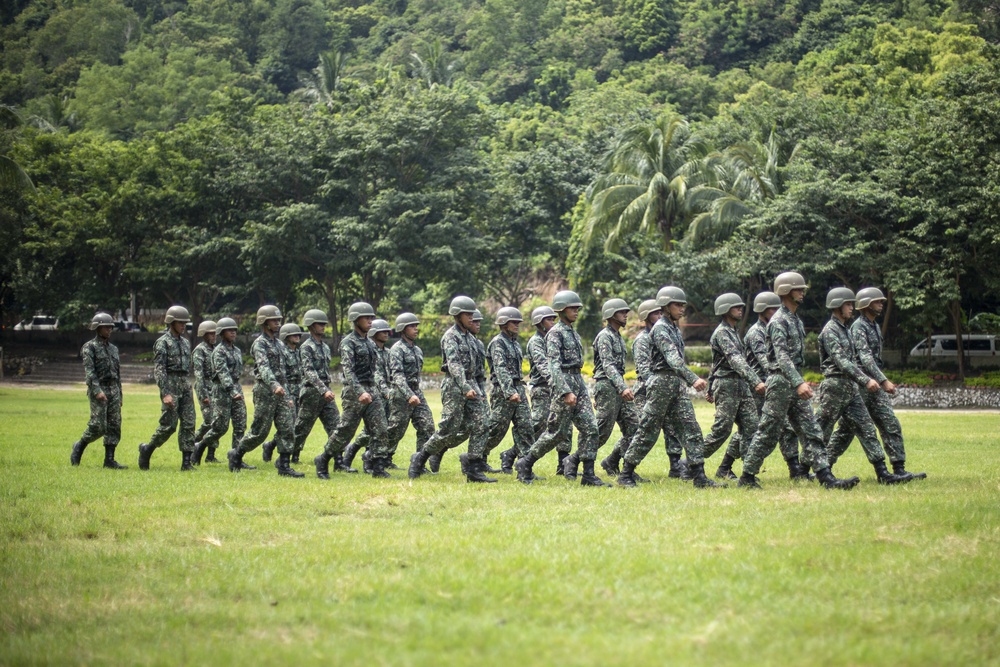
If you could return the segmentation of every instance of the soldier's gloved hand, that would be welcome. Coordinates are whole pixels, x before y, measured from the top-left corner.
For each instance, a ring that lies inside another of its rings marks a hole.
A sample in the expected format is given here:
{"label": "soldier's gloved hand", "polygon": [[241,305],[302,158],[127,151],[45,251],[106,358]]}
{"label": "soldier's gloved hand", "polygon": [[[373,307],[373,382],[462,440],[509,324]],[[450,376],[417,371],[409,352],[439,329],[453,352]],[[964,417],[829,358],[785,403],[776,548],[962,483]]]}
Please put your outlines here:
{"label": "soldier's gloved hand", "polygon": [[755,392],[761,395],[764,395],[766,391],[766,383],[762,382],[758,383],[754,389]]}
{"label": "soldier's gloved hand", "polygon": [[571,392],[566,394],[563,398],[564,403],[568,406],[573,407],[577,405],[577,396]]}
{"label": "soldier's gloved hand", "polygon": [[168,394],[162,398],[162,403],[169,407],[174,407],[175,403],[173,396]]}
{"label": "soldier's gloved hand", "polygon": [[368,405],[372,403],[373,399],[370,393],[364,391],[359,397],[359,402],[363,405]]}
{"label": "soldier's gloved hand", "polygon": [[279,386],[272,392],[276,395],[280,396],[284,396],[286,392],[285,391],[283,387]]}
{"label": "soldier's gloved hand", "polygon": [[698,378],[692,386],[695,390],[699,392],[705,390],[708,384],[703,378]]}
{"label": "soldier's gloved hand", "polygon": [[414,395],[409,398],[407,402],[409,406],[416,406],[420,404],[420,398],[415,395]]}
{"label": "soldier's gloved hand", "polygon": [[335,396],[333,392],[328,390],[323,394],[323,398],[325,402],[329,403],[334,401],[335,400]]}
{"label": "soldier's gloved hand", "polygon": [[519,394],[515,392],[515,393],[509,396],[508,401],[511,402],[516,403],[520,403],[520,398]]}
{"label": "soldier's gloved hand", "polygon": [[875,393],[879,391],[880,387],[879,383],[874,379],[869,379],[866,385],[866,389],[871,393]]}
{"label": "soldier's gloved hand", "polygon": [[95,397],[98,401],[106,402],[107,400],[106,394],[103,392],[99,392]]}
{"label": "soldier's gloved hand", "polygon": [[798,397],[803,400],[809,400],[814,396],[814,392],[808,383],[804,382],[797,387],[796,392]]}
{"label": "soldier's gloved hand", "polygon": [[894,395],[896,392],[896,385],[887,379],[881,385],[884,390],[889,394]]}
{"label": "soldier's gloved hand", "polygon": [[628,388],[622,392],[621,397],[626,401],[631,403],[634,399],[634,394],[631,389]]}
{"label": "soldier's gloved hand", "polygon": [[477,394],[476,394],[475,390],[470,390],[465,394],[465,398],[469,400],[473,400],[477,398]]}

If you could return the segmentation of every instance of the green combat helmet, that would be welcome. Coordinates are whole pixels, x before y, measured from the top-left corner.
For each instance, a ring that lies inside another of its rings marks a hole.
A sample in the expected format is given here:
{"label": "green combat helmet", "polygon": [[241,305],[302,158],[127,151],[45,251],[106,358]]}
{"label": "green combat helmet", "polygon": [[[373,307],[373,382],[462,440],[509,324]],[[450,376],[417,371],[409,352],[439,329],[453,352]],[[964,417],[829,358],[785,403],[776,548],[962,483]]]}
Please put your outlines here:
{"label": "green combat helmet", "polygon": [[517,322],[523,322],[523,318],[519,310],[513,307],[503,307],[498,312],[495,322],[498,327],[512,321]]}
{"label": "green combat helmet", "polygon": [[602,318],[605,320],[611,319],[617,312],[631,310],[628,305],[623,299],[614,298],[605,302],[602,307]]}
{"label": "green combat helmet", "polygon": [[467,296],[460,295],[453,298],[449,307],[449,315],[453,316],[457,316],[463,313],[474,313],[477,307],[474,300]]}
{"label": "green combat helmet", "polygon": [[237,330],[238,326],[235,320],[231,318],[225,317],[227,318],[222,318],[217,322],[216,329],[217,333],[220,334],[224,331],[230,329]]}
{"label": "green combat helmet", "polygon": [[367,335],[369,339],[374,339],[375,335],[381,332],[391,332],[392,329],[387,321],[383,319],[375,319],[372,323]]}
{"label": "green combat helmet", "polygon": [[845,302],[855,302],[855,295],[853,291],[845,287],[838,287],[830,290],[827,295],[826,300],[826,308],[831,310],[840,308]]}
{"label": "green combat helmet", "polygon": [[807,289],[808,287],[803,276],[796,272],[785,272],[778,275],[774,281],[774,292],[779,296],[784,296],[788,294],[793,290],[800,289]]}
{"label": "green combat helmet", "polygon": [[421,324],[418,318],[414,313],[405,312],[397,316],[395,323],[395,331],[400,334],[408,325]]}
{"label": "green combat helmet", "polygon": [[768,291],[764,291],[755,296],[753,304],[753,309],[755,313],[761,313],[770,308],[781,308],[781,301],[779,296],[773,292]]}
{"label": "green combat helmet", "polygon": [[296,323],[287,323],[282,325],[279,331],[279,339],[283,342],[288,336],[297,335],[301,335],[302,331]]}
{"label": "green combat helmet", "polygon": [[734,307],[741,306],[745,306],[745,303],[739,295],[734,293],[724,293],[716,298],[714,308],[716,317],[725,315]]}
{"label": "green combat helmet", "polygon": [[856,304],[858,309],[865,309],[872,303],[876,301],[885,301],[886,299],[882,291],[874,287],[868,287],[858,291],[856,295]]}
{"label": "green combat helmet", "polygon": [[662,310],[658,304],[656,299],[650,299],[648,300],[644,300],[640,305],[638,309],[638,314],[641,321],[646,322],[651,313]]}
{"label": "green combat helmet", "polygon": [[256,317],[256,323],[259,327],[264,324],[269,320],[276,319],[283,319],[283,316],[277,306],[273,305],[264,305],[258,309]]}
{"label": "green combat helmet", "polygon": [[539,306],[532,311],[531,318],[532,325],[539,326],[543,320],[550,317],[556,317],[556,313],[548,306]]}
{"label": "green combat helmet", "polygon": [[326,313],[321,310],[315,309],[311,309],[305,312],[303,319],[303,327],[307,329],[316,323],[329,324],[329,323]]}
{"label": "green combat helmet", "polygon": [[198,329],[197,334],[199,338],[211,333],[217,333],[217,323],[213,321],[209,320],[203,320],[199,325]]}
{"label": "green combat helmet", "polygon": [[89,325],[89,330],[95,330],[99,327],[104,326],[114,326],[113,319],[109,314],[102,312],[97,312]]}
{"label": "green combat helmet", "polygon": [[361,317],[376,317],[376,314],[371,305],[365,302],[356,302],[349,307],[348,314],[348,320],[353,323]]}
{"label": "green combat helmet", "polygon": [[664,286],[658,291],[656,299],[657,304],[662,308],[674,303],[686,304],[687,300],[685,292],[681,288],[674,286]]}
{"label": "green combat helmet", "polygon": [[167,309],[164,322],[170,324],[175,321],[184,322],[190,322],[190,316],[188,310],[182,306],[176,305]]}
{"label": "green combat helmet", "polygon": [[472,317],[472,321],[477,321],[481,322],[484,318],[483,315],[480,310],[476,309],[473,312]]}
{"label": "green combat helmet", "polygon": [[582,301],[576,292],[568,290],[564,290],[555,294],[552,305],[552,309],[559,313],[569,307],[583,307]]}

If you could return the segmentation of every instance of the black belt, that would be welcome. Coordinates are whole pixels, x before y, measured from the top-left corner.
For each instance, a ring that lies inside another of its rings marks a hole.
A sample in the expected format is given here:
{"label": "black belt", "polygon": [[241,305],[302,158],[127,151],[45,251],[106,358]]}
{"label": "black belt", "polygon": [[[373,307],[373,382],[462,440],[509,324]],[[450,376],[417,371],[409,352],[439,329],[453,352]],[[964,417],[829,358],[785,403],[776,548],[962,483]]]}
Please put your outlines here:
{"label": "black belt", "polygon": [[176,376],[188,376],[190,372],[186,371],[167,371],[168,376],[169,375]]}
{"label": "black belt", "polygon": [[561,370],[565,372],[576,373],[581,373],[581,367],[569,366],[560,366]]}

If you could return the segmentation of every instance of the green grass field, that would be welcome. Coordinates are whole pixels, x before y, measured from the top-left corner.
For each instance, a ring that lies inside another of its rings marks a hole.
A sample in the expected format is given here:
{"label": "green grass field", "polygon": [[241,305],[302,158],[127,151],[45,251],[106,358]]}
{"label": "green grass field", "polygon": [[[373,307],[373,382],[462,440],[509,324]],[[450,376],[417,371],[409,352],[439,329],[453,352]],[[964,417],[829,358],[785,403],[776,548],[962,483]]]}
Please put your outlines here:
{"label": "green grass field", "polygon": [[[70,446],[84,428],[88,413],[84,390],[0,388],[0,583],[0,664],[174,664],[553,665],[630,664],[797,665],[1000,665],[1000,414],[901,412],[911,469],[928,471],[930,479],[900,487],[879,487],[856,442],[835,472],[862,475],[862,485],[846,494],[791,482],[777,453],[766,462],[762,493],[733,488],[705,492],[666,477],[667,458],[659,445],[640,470],[654,482],[635,489],[589,489],[552,476],[554,453],[535,466],[550,479],[526,488],[505,475],[496,485],[466,485],[450,453],[440,475],[410,483],[400,471],[392,481],[342,473],[320,482],[304,464],[305,480],[280,479],[270,466],[233,476],[223,465],[204,465],[196,473],[182,473],[175,439],[156,452],[149,473],[136,468],[136,445],[151,434],[159,413],[155,388],[127,386],[120,460],[131,468],[120,472],[102,470],[100,442],[90,446],[79,469],[68,465]],[[309,461],[324,441],[319,426],[305,447]],[[414,446],[411,429],[396,456],[402,466]],[[712,407],[701,403],[697,415],[707,430]],[[260,466],[259,449],[246,460]]]}

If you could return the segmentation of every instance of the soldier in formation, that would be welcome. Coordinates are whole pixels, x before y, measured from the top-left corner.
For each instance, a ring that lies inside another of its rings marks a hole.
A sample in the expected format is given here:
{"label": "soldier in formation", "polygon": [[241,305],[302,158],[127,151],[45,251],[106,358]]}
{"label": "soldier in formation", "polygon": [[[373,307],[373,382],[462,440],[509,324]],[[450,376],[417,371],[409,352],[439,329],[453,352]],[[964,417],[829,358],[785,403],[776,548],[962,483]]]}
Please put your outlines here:
{"label": "soldier in formation", "polygon": [[192,351],[192,358],[195,396],[202,413],[202,423],[195,433],[195,451],[196,455],[193,460],[193,464],[199,464],[198,457],[199,445],[211,429],[214,419],[214,410],[212,384],[212,354],[217,342],[217,323],[210,320],[204,320],[199,324],[197,334],[201,341]]}
{"label": "soldier in formation", "polygon": [[[294,447],[294,424],[297,420],[299,399],[302,381],[302,367],[299,347],[302,331],[296,323],[284,323],[279,330],[278,337],[283,357],[285,374],[285,388],[292,407],[292,449],[290,463],[297,463]],[[262,444],[262,461],[269,462],[272,458],[275,447],[275,442],[271,440]]]}
{"label": "soldier in formation", "polygon": [[510,473],[514,461],[527,453],[535,441],[530,408],[522,371],[523,353],[518,337],[522,318],[519,309],[512,307],[505,307],[498,310],[496,321],[500,331],[490,342],[487,348],[487,359],[490,369],[491,388],[490,397],[491,413],[489,427],[489,435],[486,447],[486,457],[505,438],[509,428],[513,425],[513,447],[501,453],[501,470]]}
{"label": "soldier in formation", "polygon": [[390,411],[388,435],[391,452],[393,455],[409,424],[413,424],[416,431],[416,450],[420,451],[434,433],[433,417],[420,385],[423,362],[423,352],[415,342],[419,332],[419,320],[414,314],[403,312],[395,320],[395,330],[401,337],[389,350],[389,381],[393,405]]}
{"label": "soldier in formation", "polygon": [[87,390],[90,406],[90,418],[86,428],[78,441],[73,444],[70,457],[71,465],[76,466],[80,465],[83,453],[89,444],[103,437],[105,450],[104,467],[110,469],[127,469],[115,460],[115,451],[121,437],[121,415],[122,397],[119,354],[116,346],[109,341],[114,327],[112,318],[108,313],[97,312],[89,325],[90,330],[96,331],[95,337],[83,345],[81,351],[86,377]]}
{"label": "soldier in formation", "polygon": [[[375,382],[376,388],[381,398],[387,422],[387,438],[388,436],[388,424],[391,414],[391,394],[388,380],[389,372],[388,366],[389,358],[389,350],[385,348],[391,331],[389,323],[383,319],[374,319],[367,335],[370,340],[376,344],[377,357],[375,373]],[[359,450],[365,449],[362,459],[363,463],[363,469],[366,474],[371,474],[370,455],[368,448],[372,438],[364,428],[357,438],[346,447],[342,456],[343,464],[348,468],[352,466],[353,460]],[[387,469],[397,469],[391,459],[394,449],[390,442]]]}
{"label": "soldier in formation", "polygon": [[292,462],[297,464],[307,439],[318,418],[329,438],[339,422],[339,412],[335,402],[335,394],[330,388],[330,379],[331,351],[324,339],[326,329],[329,323],[326,313],[316,308],[306,311],[302,321],[307,333],[306,339],[301,345],[299,351],[302,368],[302,388],[300,392],[298,412],[294,427],[294,447]]}
{"label": "soldier in formation", "polygon": [[193,459],[195,465],[200,465],[203,453],[207,450],[206,462],[216,463],[220,462],[215,455],[220,440],[232,424],[232,448],[237,448],[247,428],[247,411],[241,383],[241,378],[244,366],[242,352],[235,344],[238,326],[234,319],[226,317],[220,319],[216,326],[217,334],[222,340],[213,349],[211,362],[212,372],[211,380],[212,384],[213,424],[197,446]]}
{"label": "soldier in formation", "polygon": [[[529,377],[533,440],[537,441],[545,431],[551,402],[552,386],[551,374],[547,357],[547,334],[554,326],[557,320],[557,316],[550,306],[540,306],[532,311],[532,323],[536,329],[536,333],[532,335],[527,344],[527,356],[529,363]],[[571,450],[572,439],[562,439],[555,444],[557,454],[556,475],[563,475],[563,465]],[[510,465],[502,468],[505,474],[513,474],[513,461],[509,461]],[[504,465],[509,462],[501,460]]]}

